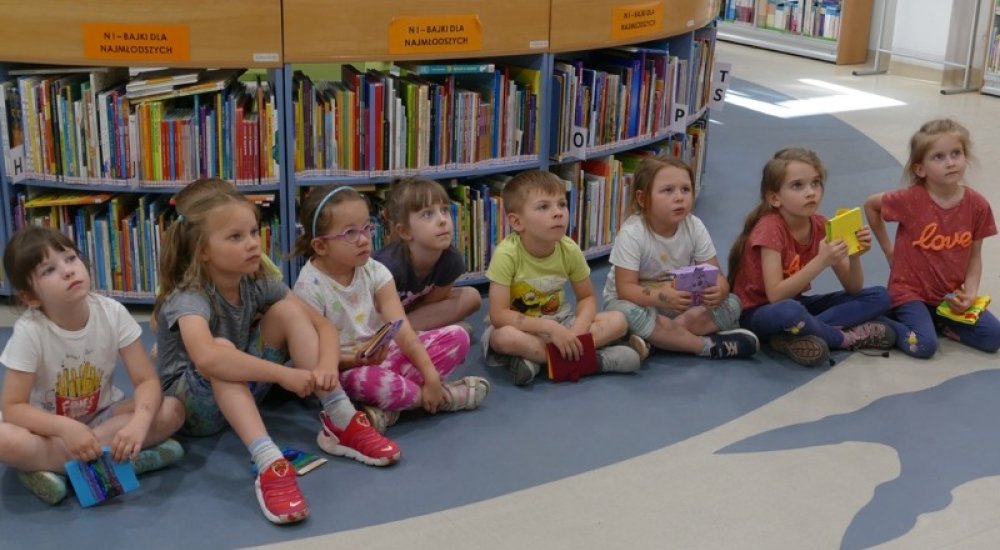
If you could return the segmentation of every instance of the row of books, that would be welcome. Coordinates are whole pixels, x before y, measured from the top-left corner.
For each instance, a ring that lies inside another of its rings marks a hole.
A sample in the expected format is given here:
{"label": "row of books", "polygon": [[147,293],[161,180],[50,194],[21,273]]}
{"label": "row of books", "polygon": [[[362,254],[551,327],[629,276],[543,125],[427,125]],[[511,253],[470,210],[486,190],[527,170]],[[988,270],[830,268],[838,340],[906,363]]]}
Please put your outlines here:
{"label": "row of books", "polygon": [[722,17],[726,20],[754,24],[765,28],[820,38],[836,40],[839,36],[841,8],[843,0],[726,0],[722,8]]}
{"label": "row of books", "polygon": [[[986,60],[986,76],[995,84],[1000,78],[997,74],[1000,74],[1000,27],[996,26],[994,28],[995,35],[989,40],[988,47],[988,54]],[[1000,5],[997,5],[994,17],[1000,20]]]}
{"label": "row of books", "polygon": [[[241,184],[276,183],[279,175],[276,155],[277,109],[272,86],[267,82],[239,82],[240,70],[214,70],[198,72],[167,87],[144,75],[130,82],[127,69],[88,69],[77,72],[46,74],[46,69],[28,69],[8,71],[16,80],[0,82],[0,133],[5,151],[18,156],[26,177],[75,183],[95,183],[129,185],[177,184],[201,177],[220,177]],[[14,175],[14,161],[7,163],[7,174]],[[136,81],[149,86],[135,88]]]}
{"label": "row of books", "polygon": [[431,65],[395,65],[386,70],[361,71],[351,65],[343,65],[340,81],[315,81],[300,70],[293,74],[292,97],[295,134],[295,171],[298,176],[347,176],[363,174],[377,175],[410,170],[473,168],[486,164],[536,159],[539,152],[538,111],[541,75],[537,69],[488,63],[444,63]]}
{"label": "row of books", "polygon": [[[158,194],[118,194],[107,192],[43,192],[32,196],[22,192],[17,194],[13,220],[15,229],[32,223],[58,228],[75,241],[88,260],[94,289],[115,296],[152,298],[159,284],[157,271],[162,239],[168,227],[176,218],[169,196]],[[591,160],[562,164],[557,169],[557,174],[566,181],[570,216],[568,233],[587,252],[609,247],[621,223],[627,216],[632,187],[632,175],[643,157],[669,151],[697,165],[703,141],[703,124],[693,126],[688,136],[678,135],[637,151]],[[510,232],[503,206],[502,190],[511,175],[497,174],[462,181],[454,180],[443,182],[450,196],[454,231],[453,243],[465,260],[467,273],[478,274],[485,271],[496,247]],[[284,253],[280,246],[280,219],[272,208],[274,194],[260,194],[247,196],[263,208],[265,213],[260,227],[263,252],[279,264]],[[376,250],[387,242],[388,232],[378,212],[385,188],[371,194],[377,212],[371,219],[377,228],[372,241]]]}
{"label": "row of books", "polygon": [[668,132],[672,104],[686,100],[688,92],[687,61],[670,55],[667,49],[623,47],[602,50],[572,59],[556,59],[553,72],[551,152],[556,161],[579,155],[580,143],[574,143],[574,133],[583,128],[585,135],[584,146],[589,150],[637,138],[648,139]]}
{"label": "row of books", "polygon": [[[159,286],[158,267],[162,240],[168,227],[177,217],[170,203],[170,197],[162,194],[123,194],[80,192],[50,193],[29,196],[22,192],[17,194],[13,213],[15,230],[31,223],[57,228],[74,240],[88,261],[93,290],[120,297],[151,298]],[[281,262],[280,223],[277,214],[271,213],[263,216],[260,228],[263,252],[276,261]],[[255,195],[250,198],[265,208],[274,201],[273,195]]]}

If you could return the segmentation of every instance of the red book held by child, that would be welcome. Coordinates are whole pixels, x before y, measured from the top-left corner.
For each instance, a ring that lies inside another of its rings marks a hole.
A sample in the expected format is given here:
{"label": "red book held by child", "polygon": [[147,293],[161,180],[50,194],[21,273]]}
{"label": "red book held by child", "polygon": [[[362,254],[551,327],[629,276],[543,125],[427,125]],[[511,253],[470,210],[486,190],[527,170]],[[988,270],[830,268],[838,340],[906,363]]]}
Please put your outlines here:
{"label": "red book held by child", "polygon": [[551,343],[546,343],[548,375],[549,379],[554,382],[567,381],[577,382],[580,377],[598,373],[599,369],[596,356],[596,350],[592,333],[588,333],[577,337],[584,347],[580,359],[574,361],[563,357],[557,347]]}

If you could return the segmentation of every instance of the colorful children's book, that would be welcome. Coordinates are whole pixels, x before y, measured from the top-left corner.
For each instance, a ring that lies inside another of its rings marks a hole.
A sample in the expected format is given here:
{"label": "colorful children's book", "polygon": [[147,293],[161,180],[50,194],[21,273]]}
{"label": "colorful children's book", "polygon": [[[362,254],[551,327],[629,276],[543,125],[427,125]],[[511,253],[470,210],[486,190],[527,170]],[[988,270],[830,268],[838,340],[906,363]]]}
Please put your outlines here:
{"label": "colorful children's book", "polygon": [[982,295],[977,297],[970,308],[962,313],[955,313],[950,307],[947,301],[942,301],[938,306],[936,310],[937,314],[948,319],[961,323],[973,325],[977,322],[982,311],[986,310],[991,301],[991,295]]}
{"label": "colorful children's book", "polygon": [[[328,462],[326,458],[293,448],[282,446],[280,449],[284,457],[292,466],[298,476],[303,476]],[[251,468],[255,476],[258,473],[255,465],[251,460]]]}
{"label": "colorful children's book", "polygon": [[580,359],[574,361],[562,357],[561,353],[555,345],[547,342],[547,370],[549,379],[554,382],[567,381],[577,382],[581,377],[599,372],[593,336],[589,333],[577,337],[583,345],[583,352]]}
{"label": "colorful children's book", "polygon": [[100,458],[87,462],[72,460],[65,464],[65,469],[81,506],[88,507],[98,504],[112,498],[137,489],[139,485],[131,460],[118,463],[113,461],[109,448],[105,447]]}
{"label": "colorful children's book", "polygon": [[672,270],[674,289],[690,292],[692,296],[691,306],[702,305],[702,295],[703,289],[717,285],[719,271],[718,268],[710,264],[699,264],[697,265],[688,266],[678,269]]}
{"label": "colorful children's book", "polygon": [[863,220],[860,207],[856,207],[849,209],[838,209],[834,217],[827,220],[826,229],[826,242],[829,243],[839,238],[844,240],[848,247],[848,255],[854,255],[861,251],[861,247],[856,234],[863,226]]}
{"label": "colorful children's book", "polygon": [[366,359],[377,355],[383,347],[389,344],[395,336],[403,322],[402,318],[397,320],[385,323],[367,343],[361,349],[358,354],[359,358]]}

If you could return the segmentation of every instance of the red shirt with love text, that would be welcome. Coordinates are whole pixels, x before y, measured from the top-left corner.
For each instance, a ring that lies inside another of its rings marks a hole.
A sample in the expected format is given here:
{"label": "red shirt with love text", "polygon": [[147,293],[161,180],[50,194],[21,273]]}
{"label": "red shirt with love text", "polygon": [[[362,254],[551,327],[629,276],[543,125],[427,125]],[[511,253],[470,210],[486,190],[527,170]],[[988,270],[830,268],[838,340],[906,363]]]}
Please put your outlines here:
{"label": "red shirt with love text", "polygon": [[972,188],[964,187],[964,197],[953,207],[945,209],[935,203],[923,185],[913,185],[904,189],[884,193],[881,202],[881,214],[884,221],[898,221],[888,287],[892,307],[911,301],[919,300],[932,305],[938,305],[945,295],[956,290],[964,283],[971,256],[973,242],[998,233],[989,202]]}

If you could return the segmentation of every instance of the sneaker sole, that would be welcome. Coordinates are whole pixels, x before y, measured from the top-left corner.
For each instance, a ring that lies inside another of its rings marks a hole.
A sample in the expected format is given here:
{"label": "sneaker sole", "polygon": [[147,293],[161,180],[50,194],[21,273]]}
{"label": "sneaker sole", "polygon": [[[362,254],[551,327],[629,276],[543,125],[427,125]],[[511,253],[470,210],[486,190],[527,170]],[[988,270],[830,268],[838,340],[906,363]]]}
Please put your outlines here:
{"label": "sneaker sole", "polygon": [[263,504],[263,499],[259,481],[259,479],[255,481],[255,493],[264,516],[271,522],[275,524],[286,524],[301,521],[307,518],[309,514],[308,509],[302,512],[281,516],[277,516],[271,513]]}
{"label": "sneaker sole", "polygon": [[818,337],[809,335],[811,336],[799,337],[794,341],[786,342],[775,348],[775,350],[789,357],[795,362],[800,365],[808,367],[814,367],[829,364],[830,356],[829,350],[824,341]]}
{"label": "sneaker sole", "polygon": [[332,439],[326,435],[321,431],[317,437],[317,445],[325,452],[334,456],[350,458],[367,465],[382,467],[391,465],[398,461],[401,455],[401,451],[390,457],[376,458],[367,456],[354,449],[334,443]]}

